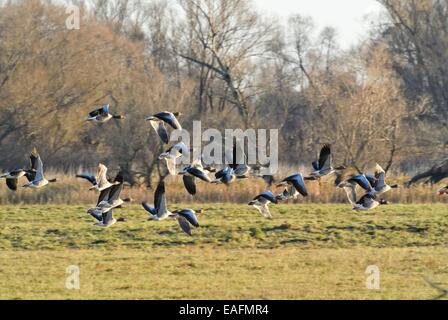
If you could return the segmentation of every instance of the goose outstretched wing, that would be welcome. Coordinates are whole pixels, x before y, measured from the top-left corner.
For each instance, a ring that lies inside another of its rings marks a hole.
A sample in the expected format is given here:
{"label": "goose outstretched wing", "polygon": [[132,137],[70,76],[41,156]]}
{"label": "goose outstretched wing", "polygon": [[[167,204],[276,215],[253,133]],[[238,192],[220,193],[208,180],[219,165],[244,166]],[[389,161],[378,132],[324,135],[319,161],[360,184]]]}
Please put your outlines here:
{"label": "goose outstretched wing", "polygon": [[30,162],[31,170],[35,172],[37,169],[37,162],[39,154],[38,153],[36,148],[34,148],[30,156]]}
{"label": "goose outstretched wing", "polygon": [[157,210],[149,205],[148,203],[144,202],[142,202],[142,207],[149,213],[154,216],[158,215],[157,214]]}
{"label": "goose outstretched wing", "polygon": [[312,164],[312,166],[315,171],[319,171],[320,170],[319,165],[319,161],[314,161]]}
{"label": "goose outstretched wing", "polygon": [[6,184],[9,189],[13,191],[17,191],[18,187],[18,179],[16,178],[7,178],[6,180]]}
{"label": "goose outstretched wing", "polygon": [[174,114],[170,112],[162,112],[155,115],[153,116],[161,120],[171,126],[173,129],[180,130],[182,129],[182,127]]}
{"label": "goose outstretched wing", "polygon": [[192,167],[187,170],[187,171],[189,174],[205,182],[210,182],[212,181],[210,177],[202,170],[198,168],[194,167]]}
{"label": "goose outstretched wing", "polygon": [[386,173],[384,169],[378,164],[377,163],[375,170],[375,178],[377,179],[376,188],[378,190],[380,190],[385,187],[385,177]]}
{"label": "goose outstretched wing", "polygon": [[370,184],[373,188],[376,188],[378,184],[378,179],[373,175],[369,175],[367,174],[365,175]]}
{"label": "goose outstretched wing", "polygon": [[362,174],[351,178],[349,181],[358,185],[363,189],[368,192],[372,192],[373,190],[373,189],[369,181],[364,174]]}
{"label": "goose outstretched wing", "polygon": [[368,193],[369,194],[366,194],[362,197],[361,198],[356,204],[361,205],[365,208],[371,208],[374,202],[374,199],[372,195]]}
{"label": "goose outstretched wing", "polygon": [[117,176],[114,181],[117,184],[115,184],[112,186],[111,186],[108,197],[108,202],[111,203],[119,199],[124,186],[123,184],[124,182],[123,173],[121,172],[120,171],[117,175]]}
{"label": "goose outstretched wing", "polygon": [[108,114],[110,110],[110,105],[108,104],[104,105],[102,107],[95,110],[89,113],[89,117],[93,118],[98,116]]}
{"label": "goose outstretched wing", "polygon": [[354,167],[352,166],[347,168],[346,168],[343,170],[337,171],[336,174],[335,185],[338,186],[342,183],[347,181],[356,176],[360,174],[358,170]]}
{"label": "goose outstretched wing", "polygon": [[163,143],[167,144],[169,143],[169,138],[167,130],[164,122],[156,120],[150,120],[150,123],[153,128],[159,136]]}
{"label": "goose outstretched wing", "polygon": [[108,225],[112,222],[113,218],[113,210],[109,210],[109,211],[103,213],[102,216],[102,221],[103,225]]}
{"label": "goose outstretched wing", "polygon": [[253,204],[254,207],[259,211],[262,216],[268,219],[272,219],[272,216],[270,212],[269,208],[266,203],[262,204],[261,203],[259,204]]}
{"label": "goose outstretched wing", "polygon": [[306,197],[309,195],[308,194],[304,179],[302,174],[299,173],[299,174],[294,175],[287,178],[282,181],[285,182],[286,182],[294,186],[294,187],[302,196]]}
{"label": "goose outstretched wing", "polygon": [[321,150],[321,151],[319,159],[319,170],[328,170],[332,168],[332,161],[331,146],[327,144],[326,146],[325,144]]}
{"label": "goose outstretched wing", "polygon": [[357,197],[355,185],[347,185],[343,187],[344,191],[347,193],[347,197],[350,203],[350,204],[355,205],[357,204]]}
{"label": "goose outstretched wing", "polygon": [[165,189],[165,184],[163,180],[161,180],[158,185],[155,192],[155,197],[154,201],[156,210],[157,212],[157,216],[161,217],[165,215],[168,211],[167,212],[167,207]]}
{"label": "goose outstretched wing", "polygon": [[43,163],[41,158],[37,153],[36,162],[36,171],[35,180],[38,181],[43,180],[44,178],[43,167]]}
{"label": "goose outstretched wing", "polygon": [[107,184],[108,182],[107,178],[107,174],[108,168],[103,164],[99,164],[97,172],[95,179],[97,183],[99,186],[103,186]]}
{"label": "goose outstretched wing", "polygon": [[257,196],[254,200],[258,200],[259,202],[263,202],[265,203],[270,202],[276,204],[278,203],[278,199],[277,198],[272,192],[268,191],[266,192],[264,192]]}
{"label": "goose outstretched wing", "polygon": [[168,157],[166,158],[165,159],[166,163],[169,174],[175,176],[177,172],[176,171],[176,158],[172,157]]}
{"label": "goose outstretched wing", "polygon": [[176,214],[183,217],[192,225],[197,228],[200,226],[199,223],[198,219],[194,211],[190,209],[184,209],[186,210],[181,210],[174,212]]}
{"label": "goose outstretched wing", "polygon": [[96,177],[94,175],[90,174],[77,174],[76,177],[82,179],[84,179],[88,181],[93,185],[96,185],[97,184]]}
{"label": "goose outstretched wing", "polygon": [[181,228],[184,232],[190,236],[192,236],[192,229],[189,223],[185,217],[181,216],[176,216],[177,220]]}
{"label": "goose outstretched wing", "polygon": [[98,198],[97,205],[98,206],[101,202],[106,201],[108,201],[109,195],[111,188],[107,188],[109,189],[106,189],[100,192],[100,194]]}

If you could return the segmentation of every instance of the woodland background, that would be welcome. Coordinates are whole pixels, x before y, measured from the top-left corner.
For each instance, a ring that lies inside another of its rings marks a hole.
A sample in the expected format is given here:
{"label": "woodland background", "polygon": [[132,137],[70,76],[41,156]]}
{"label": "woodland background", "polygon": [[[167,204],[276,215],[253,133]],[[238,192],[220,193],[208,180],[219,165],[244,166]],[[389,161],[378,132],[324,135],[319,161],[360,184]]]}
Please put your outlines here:
{"label": "woodland background", "polygon": [[[114,169],[120,167],[128,172],[131,184],[152,185],[160,149],[159,140],[143,117],[165,110],[182,112],[181,122],[187,130],[194,119],[211,128],[279,128],[280,161],[285,168],[294,168],[308,164],[316,157],[322,143],[333,144],[335,164],[356,165],[362,171],[377,162],[396,175],[412,175],[443,162],[447,158],[448,80],[448,0],[378,0],[384,8],[384,14],[363,41],[349,50],[341,50],[336,42],[337,31],[330,26],[317,31],[311,18],[295,14],[286,23],[258,14],[251,0],[106,0],[60,1],[1,1],[0,14],[0,167],[4,170],[26,166],[33,146],[38,148],[47,168],[60,173],[74,172],[82,169],[94,172],[99,161]],[[114,112],[127,115],[126,120],[99,126],[84,122],[87,112],[108,102]],[[67,30],[67,6],[73,4],[81,8],[81,30]]]}

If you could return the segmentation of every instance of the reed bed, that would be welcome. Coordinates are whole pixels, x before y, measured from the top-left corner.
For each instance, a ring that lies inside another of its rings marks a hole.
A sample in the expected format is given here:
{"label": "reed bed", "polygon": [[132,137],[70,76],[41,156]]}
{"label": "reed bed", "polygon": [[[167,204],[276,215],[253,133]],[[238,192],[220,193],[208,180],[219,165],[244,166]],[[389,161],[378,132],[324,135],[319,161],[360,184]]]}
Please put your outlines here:
{"label": "reed bed", "polygon": [[[47,175],[52,178],[56,177],[59,181],[41,190],[29,190],[21,188],[16,192],[9,191],[3,181],[0,185],[0,204],[4,205],[13,204],[64,204],[68,205],[85,204],[95,204],[98,194],[94,191],[88,191],[90,186],[88,182],[76,178],[74,173],[69,174],[53,172]],[[198,181],[198,194],[194,198],[186,192],[181,177],[169,177],[167,181],[167,195],[170,203],[233,203],[242,204],[246,203],[259,193],[266,190],[267,186],[262,179],[255,178],[239,181],[230,186],[208,184]],[[401,187],[388,193],[385,198],[392,203],[414,204],[439,203],[448,203],[448,198],[437,196],[437,190],[440,186],[433,186],[421,184],[408,188],[403,186],[409,178],[402,176],[390,179],[391,181],[400,183]],[[310,196],[306,198],[300,198],[292,203],[322,204],[327,203],[334,204],[347,203],[347,198],[345,192],[334,187],[333,178],[325,181],[307,183]],[[152,202],[154,190],[144,187],[125,187],[122,196],[124,198],[131,197],[136,204],[142,201]],[[283,189],[273,187],[272,191],[279,194]]]}

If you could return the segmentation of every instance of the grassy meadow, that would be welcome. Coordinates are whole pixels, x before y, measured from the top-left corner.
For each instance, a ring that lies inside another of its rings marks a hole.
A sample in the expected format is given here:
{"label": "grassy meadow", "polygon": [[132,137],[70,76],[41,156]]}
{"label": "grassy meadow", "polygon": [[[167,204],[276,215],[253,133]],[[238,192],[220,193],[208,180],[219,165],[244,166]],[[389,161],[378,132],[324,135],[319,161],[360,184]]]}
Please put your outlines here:
{"label": "grassy meadow", "polygon": [[[108,230],[94,227],[92,218],[86,214],[87,205],[17,205],[0,206],[0,299],[431,299],[439,294],[423,281],[423,275],[448,288],[448,209],[445,204],[419,205],[390,205],[365,213],[355,213],[346,205],[295,204],[272,206],[273,220],[264,220],[256,210],[244,205],[217,204],[191,205],[171,204],[171,209],[189,207],[203,210],[198,216],[202,226],[190,237],[183,234],[175,221],[149,222],[145,213],[137,204],[115,211],[116,218],[126,218]],[[379,266],[381,274],[380,290],[367,290],[365,269],[371,265]],[[72,264],[80,267],[80,290],[66,290],[66,268]]]}

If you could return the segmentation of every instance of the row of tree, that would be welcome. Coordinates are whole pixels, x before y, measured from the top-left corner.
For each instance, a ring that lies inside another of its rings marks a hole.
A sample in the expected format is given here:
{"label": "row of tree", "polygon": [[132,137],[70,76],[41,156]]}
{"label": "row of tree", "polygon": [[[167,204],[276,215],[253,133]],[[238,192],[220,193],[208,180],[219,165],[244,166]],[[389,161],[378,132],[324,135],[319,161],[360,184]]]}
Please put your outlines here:
{"label": "row of tree", "polygon": [[[210,128],[280,128],[279,150],[281,163],[295,165],[311,162],[322,143],[333,143],[336,162],[356,165],[361,171],[377,161],[389,170],[408,171],[430,166],[446,156],[445,124],[448,119],[448,4],[446,0],[378,0],[384,6],[384,16],[361,44],[349,50],[338,49],[337,31],[330,27],[316,31],[312,20],[299,14],[291,16],[286,26],[271,18],[259,15],[250,0],[147,0],[93,0],[56,2],[40,0],[3,1],[0,8],[0,165],[4,169],[25,165],[28,151],[37,145],[48,166],[66,170],[79,167],[94,168],[99,161],[127,170],[136,184],[139,177],[150,177],[157,168],[158,140],[142,118],[161,110],[182,111],[181,121],[187,130],[193,120],[200,120]],[[83,121],[89,110],[108,102],[114,112],[126,114],[126,120],[102,126],[91,126]],[[81,15],[80,30],[69,30],[66,26],[68,5],[78,5]]]}

